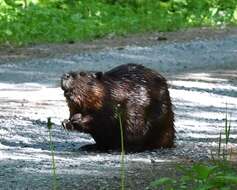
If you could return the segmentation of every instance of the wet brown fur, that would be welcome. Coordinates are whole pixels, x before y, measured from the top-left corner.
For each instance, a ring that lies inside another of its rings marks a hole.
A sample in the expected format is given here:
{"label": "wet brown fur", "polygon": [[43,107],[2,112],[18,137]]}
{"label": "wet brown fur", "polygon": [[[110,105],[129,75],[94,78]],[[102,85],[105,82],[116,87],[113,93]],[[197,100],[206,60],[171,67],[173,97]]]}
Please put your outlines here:
{"label": "wet brown fur", "polygon": [[146,149],[165,148],[173,147],[174,143],[175,132],[173,122],[174,118],[172,106],[166,81],[159,73],[140,65],[134,64],[128,64],[119,66],[103,74],[99,72],[72,72],[62,77],[62,88],[68,103],[70,113],[70,117],[64,126],[68,129],[71,129],[91,134],[95,141],[98,148],[103,149],[115,149],[119,148],[121,143],[120,138],[120,132],[118,116],[122,118],[122,124],[124,131],[124,138],[126,149],[129,150],[141,151]]}

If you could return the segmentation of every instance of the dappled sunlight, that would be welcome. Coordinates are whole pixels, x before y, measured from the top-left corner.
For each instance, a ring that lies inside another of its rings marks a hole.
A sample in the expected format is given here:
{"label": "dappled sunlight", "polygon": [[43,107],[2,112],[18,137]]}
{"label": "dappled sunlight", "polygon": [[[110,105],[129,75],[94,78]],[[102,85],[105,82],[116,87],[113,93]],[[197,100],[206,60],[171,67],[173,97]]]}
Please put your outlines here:
{"label": "dappled sunlight", "polygon": [[52,117],[54,121],[58,124],[67,116],[69,116],[69,113],[62,90],[59,88],[54,88],[39,84],[35,83],[11,84],[4,83],[0,83],[0,92],[1,90],[0,97],[1,102],[0,109],[5,111],[1,114],[8,117],[12,116],[30,118],[36,120],[46,121],[48,117]]}
{"label": "dappled sunlight", "polygon": [[[49,136],[46,119],[50,116],[53,123],[52,132],[52,140],[55,147],[55,157],[58,175],[64,175],[71,184],[71,174],[75,175],[75,184],[81,185],[76,177],[104,175],[112,177],[119,173],[120,163],[120,152],[108,152],[84,151],[78,150],[85,145],[95,143],[89,134],[65,131],[61,125],[62,120],[69,118],[69,111],[62,91],[60,87],[60,77],[63,73],[73,70],[95,70],[106,71],[122,63],[140,63],[158,71],[167,78],[175,116],[175,126],[176,132],[175,147],[170,149],[162,149],[137,153],[130,153],[126,155],[126,171],[131,172],[145,170],[148,166],[153,168],[153,164],[160,165],[187,160],[199,161],[208,159],[211,151],[217,149],[219,134],[224,131],[226,113],[231,124],[230,145],[234,150],[237,146],[236,140],[237,136],[237,89],[236,54],[228,55],[236,49],[235,39],[230,37],[223,41],[212,40],[203,48],[205,41],[199,41],[179,43],[174,43],[146,48],[127,47],[123,49],[106,49],[101,51],[49,59],[39,59],[23,62],[8,64],[0,64],[0,143],[0,166],[5,175],[20,177],[19,171],[28,176],[30,185],[33,176],[37,176],[35,180],[41,180],[34,184],[42,184],[44,180],[40,179],[51,175],[51,156],[49,144]],[[222,53],[223,48],[230,51]],[[226,68],[222,70],[215,70],[215,68]],[[18,171],[11,171],[15,166]]]}
{"label": "dappled sunlight", "polygon": [[[4,136],[1,146],[4,154],[1,159],[13,158],[12,159],[46,160],[50,161],[48,142],[48,131],[46,127],[46,123],[47,117],[51,117],[53,122],[57,125],[53,132],[53,136],[56,148],[60,153],[55,157],[57,161],[72,163],[74,161],[78,163],[85,162],[99,162],[111,159],[119,163],[119,156],[107,154],[97,155],[81,155],[77,158],[73,158],[67,157],[68,151],[76,149],[83,145],[94,142],[88,135],[63,131],[61,126],[61,121],[69,116],[68,109],[61,89],[37,83],[22,83],[18,84],[4,83],[0,83],[0,99],[2,103],[0,104],[1,116],[6,120],[1,122],[3,126],[0,131],[2,136]],[[223,130],[227,105],[227,111],[231,118],[232,129],[231,138],[237,138],[236,120],[237,112],[237,97],[235,93],[237,88],[236,85],[228,81],[228,75],[221,78],[216,78],[207,73],[194,74],[180,75],[169,81],[171,85],[170,92],[174,107],[177,136],[176,140],[177,148],[158,157],[147,154],[141,154],[128,156],[127,159],[131,161],[144,162],[150,162],[151,159],[158,162],[168,160],[169,154],[179,154],[180,149],[187,151],[195,146],[201,150],[203,146],[211,148],[216,144],[220,131]],[[232,91],[231,96],[224,94]],[[174,157],[170,160],[177,159],[179,157]],[[219,95],[219,91],[224,92]]]}
{"label": "dappled sunlight", "polygon": [[177,143],[183,146],[186,144],[200,145],[200,147],[209,147],[211,150],[218,146],[218,141],[220,133],[224,133],[225,119],[227,113],[228,119],[231,123],[231,141],[233,146],[237,147],[233,139],[237,138],[237,88],[236,83],[234,83],[232,72],[224,71],[221,76],[218,72],[204,73],[191,73],[178,76],[173,80],[170,81],[171,87],[170,91],[174,106],[175,106],[176,117],[175,122],[177,133]]}

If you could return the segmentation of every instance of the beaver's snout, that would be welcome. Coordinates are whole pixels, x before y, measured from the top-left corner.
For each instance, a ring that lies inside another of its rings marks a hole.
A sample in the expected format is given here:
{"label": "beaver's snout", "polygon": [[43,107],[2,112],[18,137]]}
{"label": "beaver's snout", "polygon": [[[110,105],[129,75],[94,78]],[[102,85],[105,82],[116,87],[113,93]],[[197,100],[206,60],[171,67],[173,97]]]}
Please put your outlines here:
{"label": "beaver's snout", "polygon": [[67,73],[63,74],[63,76],[61,78],[61,86],[62,90],[67,91],[70,89],[70,85],[72,81],[71,76],[69,73]]}
{"label": "beaver's snout", "polygon": [[70,78],[70,74],[69,73],[65,73],[64,75],[63,73],[62,79],[65,80],[69,79]]}

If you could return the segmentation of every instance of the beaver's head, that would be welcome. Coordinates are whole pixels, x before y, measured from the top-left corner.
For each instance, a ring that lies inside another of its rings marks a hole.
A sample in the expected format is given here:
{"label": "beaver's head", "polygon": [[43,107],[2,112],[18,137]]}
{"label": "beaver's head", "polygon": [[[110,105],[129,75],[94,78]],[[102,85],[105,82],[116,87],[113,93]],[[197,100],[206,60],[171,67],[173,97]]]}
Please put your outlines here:
{"label": "beaver's head", "polygon": [[61,87],[67,100],[71,116],[77,113],[85,113],[89,110],[97,110],[101,108],[103,103],[104,93],[105,93],[103,84],[102,83],[102,75],[104,75],[100,72],[70,72],[64,74],[61,79]]}

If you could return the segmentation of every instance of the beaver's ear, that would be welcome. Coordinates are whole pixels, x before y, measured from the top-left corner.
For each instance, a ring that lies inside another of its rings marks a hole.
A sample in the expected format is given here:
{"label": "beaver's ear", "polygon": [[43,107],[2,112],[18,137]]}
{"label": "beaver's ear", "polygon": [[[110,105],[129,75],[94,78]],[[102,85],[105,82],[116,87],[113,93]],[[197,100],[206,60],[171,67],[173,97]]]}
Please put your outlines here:
{"label": "beaver's ear", "polygon": [[100,80],[103,76],[103,72],[95,72],[97,73],[93,73],[92,76],[95,78]]}

